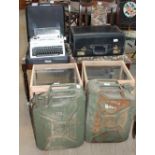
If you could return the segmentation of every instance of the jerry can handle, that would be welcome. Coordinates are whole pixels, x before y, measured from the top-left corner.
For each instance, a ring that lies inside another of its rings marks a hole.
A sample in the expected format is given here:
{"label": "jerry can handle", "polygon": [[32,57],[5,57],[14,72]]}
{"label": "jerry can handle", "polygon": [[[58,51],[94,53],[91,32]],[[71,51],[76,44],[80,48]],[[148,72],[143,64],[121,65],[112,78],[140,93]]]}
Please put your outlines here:
{"label": "jerry can handle", "polygon": [[[125,96],[122,85],[118,83],[118,82],[114,80],[115,81],[106,81],[102,80],[104,81],[100,80],[98,81],[101,83],[103,83],[104,87],[116,87],[120,88],[120,94],[124,99],[125,97]],[[112,85],[110,84],[115,83]]]}
{"label": "jerry can handle", "polygon": [[[52,97],[53,99],[53,96],[51,95],[54,91],[53,87],[58,88],[66,88],[68,89],[64,89],[63,92],[69,91],[73,90],[72,91],[76,90],[73,88],[76,88],[72,86],[74,85],[68,84],[61,84],[61,86],[57,84],[51,84],[48,90],[47,96],[49,97],[47,97],[48,99],[47,105],[50,101]],[[66,95],[61,95],[57,97],[54,98],[68,98],[75,97],[75,95],[70,95],[64,96]]]}

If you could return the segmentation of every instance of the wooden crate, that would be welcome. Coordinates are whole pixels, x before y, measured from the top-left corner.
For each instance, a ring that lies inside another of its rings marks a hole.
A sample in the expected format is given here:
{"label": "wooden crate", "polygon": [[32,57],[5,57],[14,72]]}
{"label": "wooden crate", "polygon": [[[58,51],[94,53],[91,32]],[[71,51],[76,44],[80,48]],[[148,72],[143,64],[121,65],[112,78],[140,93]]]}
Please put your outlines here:
{"label": "wooden crate", "polygon": [[[133,85],[134,87],[135,85],[135,81],[132,75],[125,64],[124,61],[82,61],[82,80],[84,85],[86,86],[89,80],[92,79],[97,79],[114,80],[119,80],[117,81],[121,84],[125,83],[129,83]],[[105,68],[113,69],[117,68],[118,72],[119,72],[117,77],[113,78],[109,79],[111,78],[105,78],[101,76],[100,77],[94,74],[95,70],[99,69],[99,67],[102,71],[98,73],[101,74],[101,72],[105,69],[103,68],[107,69]],[[88,75],[88,68],[92,68],[91,67],[95,69],[92,69],[91,74],[92,75]],[[90,76],[94,76],[92,77],[90,79]]]}
{"label": "wooden crate", "polygon": [[[76,63],[68,63],[64,64],[47,64],[37,65],[33,65],[30,82],[30,98],[32,98],[34,93],[37,94],[42,92],[46,92],[49,88],[49,86],[53,83],[76,83],[80,85],[81,86],[83,85],[82,80],[81,80],[77,65]],[[49,74],[47,77],[44,75]],[[48,81],[49,81],[49,83],[45,83]],[[71,74],[69,76],[67,74]],[[71,80],[69,79],[71,78],[73,80]],[[66,75],[68,76],[65,76]],[[38,82],[39,81],[41,82]]]}

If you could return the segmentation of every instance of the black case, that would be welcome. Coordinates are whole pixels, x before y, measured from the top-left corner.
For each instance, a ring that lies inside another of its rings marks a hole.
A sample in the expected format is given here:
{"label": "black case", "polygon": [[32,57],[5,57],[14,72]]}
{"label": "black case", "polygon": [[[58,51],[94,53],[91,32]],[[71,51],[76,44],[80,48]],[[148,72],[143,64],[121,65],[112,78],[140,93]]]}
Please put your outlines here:
{"label": "black case", "polygon": [[80,57],[85,56],[106,56],[121,55],[124,53],[125,37],[124,33],[116,26],[105,25],[103,26],[98,26],[80,27],[71,27],[71,48],[73,52],[73,56],[77,57],[80,56]]}
{"label": "black case", "polygon": [[[56,27],[60,27],[61,33],[64,37],[65,26],[64,21],[64,7],[61,5],[56,5],[48,3],[46,4],[42,3],[44,4],[38,4],[37,6],[29,5],[27,6],[26,10],[26,14],[27,32],[27,38],[29,43],[30,39],[30,38],[34,36],[34,28],[41,28]],[[69,57],[67,53],[65,56],[57,57],[39,58],[30,58],[29,51],[28,49],[26,56],[26,63],[28,64],[32,64],[57,63],[66,63],[69,61]]]}
{"label": "black case", "polygon": [[42,4],[38,4],[37,6],[28,5],[26,9],[26,14],[27,28],[28,42],[30,38],[34,36],[34,29],[37,28],[41,28],[56,27],[60,27],[62,35],[64,36],[64,31],[65,27],[64,20],[64,7],[61,5]]}

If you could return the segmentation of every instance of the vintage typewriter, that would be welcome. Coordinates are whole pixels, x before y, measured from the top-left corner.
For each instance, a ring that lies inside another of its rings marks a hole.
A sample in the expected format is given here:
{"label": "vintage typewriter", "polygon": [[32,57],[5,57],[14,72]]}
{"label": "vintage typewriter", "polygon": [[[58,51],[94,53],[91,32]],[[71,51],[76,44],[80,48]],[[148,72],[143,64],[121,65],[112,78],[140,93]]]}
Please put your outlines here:
{"label": "vintage typewriter", "polygon": [[59,63],[66,63],[69,61],[69,57],[65,49],[64,40],[65,36],[64,15],[64,8],[62,5],[58,5],[47,3],[49,4],[44,4],[36,3],[34,6],[33,3],[31,5],[27,5],[26,10],[26,15],[27,35],[27,39],[29,43],[29,46],[26,53],[26,63],[30,64]]}
{"label": "vintage typewriter", "polygon": [[41,58],[52,57],[65,56],[65,50],[64,39],[63,35],[61,35],[60,29],[58,27],[54,28],[52,27],[48,27],[50,28],[38,28],[34,29],[34,35],[30,40],[30,50],[29,48],[30,54],[30,58]]}

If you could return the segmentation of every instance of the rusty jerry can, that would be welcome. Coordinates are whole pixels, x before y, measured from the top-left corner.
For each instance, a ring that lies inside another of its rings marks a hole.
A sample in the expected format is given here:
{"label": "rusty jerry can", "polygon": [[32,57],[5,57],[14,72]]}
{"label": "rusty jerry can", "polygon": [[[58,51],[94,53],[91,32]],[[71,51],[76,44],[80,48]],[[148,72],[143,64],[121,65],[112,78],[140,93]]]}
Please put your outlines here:
{"label": "rusty jerry can", "polygon": [[84,129],[85,107],[85,97],[83,89],[79,84],[53,84],[53,86],[52,84],[47,92],[46,92],[35,95],[32,99],[31,108],[32,121],[33,129],[37,147],[43,150],[61,149],[68,148],[76,147],[82,144],[84,140]]}
{"label": "rusty jerry can", "polygon": [[94,142],[98,143],[103,142],[119,142],[124,141],[128,138],[132,122],[133,122],[133,118],[135,115],[135,89],[129,84],[124,84],[120,85],[117,81],[108,81],[96,79],[97,80],[91,80],[88,82],[87,93],[87,103],[86,124],[86,136],[85,138],[87,142]]}

